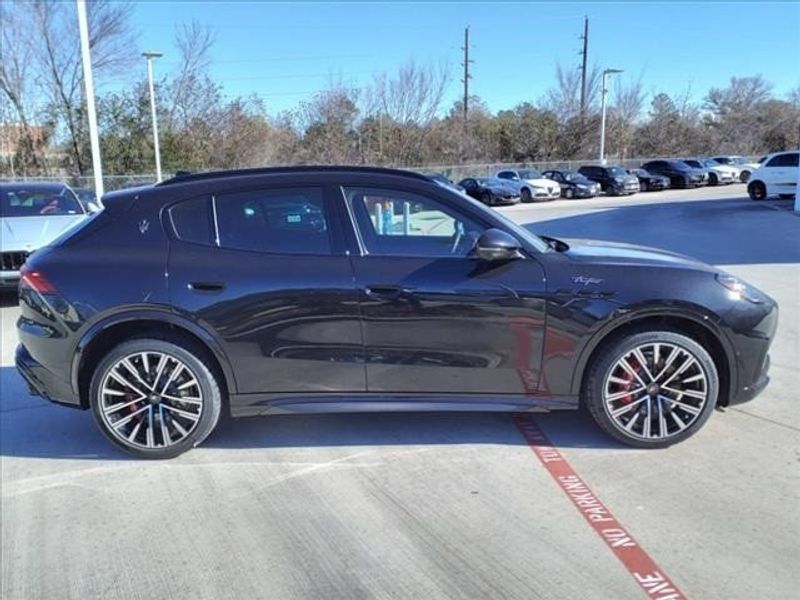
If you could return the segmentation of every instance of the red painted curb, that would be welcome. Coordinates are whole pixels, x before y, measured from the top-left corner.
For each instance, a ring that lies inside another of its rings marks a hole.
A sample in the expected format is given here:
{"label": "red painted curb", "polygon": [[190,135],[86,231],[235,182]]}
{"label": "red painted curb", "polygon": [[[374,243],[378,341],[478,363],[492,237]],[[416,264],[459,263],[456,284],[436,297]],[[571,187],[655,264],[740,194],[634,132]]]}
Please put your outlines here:
{"label": "red painted curb", "polygon": [[514,414],[514,420],[520,431],[537,457],[548,472],[589,524],[622,563],[640,588],[646,593],[647,597],[660,600],[685,600],[686,597],[625,528],[620,523],[574,470],[560,452],[551,442],[532,416],[525,414]]}

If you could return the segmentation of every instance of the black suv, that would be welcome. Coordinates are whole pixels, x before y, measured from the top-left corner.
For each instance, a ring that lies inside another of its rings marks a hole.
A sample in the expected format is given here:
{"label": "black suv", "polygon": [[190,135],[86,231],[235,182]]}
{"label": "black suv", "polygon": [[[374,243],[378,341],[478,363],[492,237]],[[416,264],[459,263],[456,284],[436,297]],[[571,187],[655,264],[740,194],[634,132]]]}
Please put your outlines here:
{"label": "black suv", "polygon": [[600,426],[619,440],[640,447],[663,447],[689,437],[702,426],[715,407],[753,398],[767,384],[768,349],[777,324],[777,306],[767,295],[714,267],[664,251],[600,242],[571,242],[536,236],[488,208],[421,175],[395,170],[348,167],[303,167],[185,175],[145,188],[110,193],[103,198],[105,209],[28,259],[21,276],[16,365],[34,392],[56,403],[91,410],[102,432],[116,445],[143,458],[170,458],[200,443],[212,432],[223,410],[235,416],[299,412],[445,410],[512,411],[575,409],[583,402]]}
{"label": "black suv", "polygon": [[676,160],[655,160],[644,164],[640,167],[650,173],[664,176],[670,178],[670,187],[677,188],[685,188],[696,187],[704,185],[706,180],[706,176],[702,170],[692,168],[682,161]]}
{"label": "black suv", "polygon": [[640,191],[639,181],[637,177],[629,174],[623,167],[617,166],[583,166],[577,171],[582,175],[587,178],[600,184],[603,192],[612,195],[624,195],[633,194]]}

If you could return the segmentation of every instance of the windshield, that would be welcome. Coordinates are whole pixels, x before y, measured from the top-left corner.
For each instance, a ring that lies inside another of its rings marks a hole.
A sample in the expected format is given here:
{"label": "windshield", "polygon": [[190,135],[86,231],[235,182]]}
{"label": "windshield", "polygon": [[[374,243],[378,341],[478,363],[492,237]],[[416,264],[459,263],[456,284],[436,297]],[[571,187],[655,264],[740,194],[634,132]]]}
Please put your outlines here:
{"label": "windshield", "polygon": [[575,171],[562,171],[562,175],[565,181],[572,182],[583,181],[587,179],[579,173]]}
{"label": "windshield", "polygon": [[84,210],[74,194],[67,187],[57,188],[40,188],[34,187],[28,188],[21,186],[3,186],[0,196],[0,217],[44,217],[51,216],[84,214]]}
{"label": "windshield", "polygon": [[614,166],[610,167],[607,168],[608,172],[611,176],[618,177],[622,177],[628,175],[625,170],[620,167]]}
{"label": "windshield", "polygon": [[649,175],[647,171],[643,169],[633,169],[629,172],[632,174],[645,177]]}
{"label": "windshield", "polygon": [[518,172],[521,179],[529,180],[534,179],[539,179],[544,178],[539,171],[535,169],[527,169],[525,170],[521,170]]}
{"label": "windshield", "polygon": [[682,161],[688,165],[688,166],[696,168],[702,168],[702,165],[698,162],[700,161],[692,160],[684,160],[686,161]]}
{"label": "windshield", "polygon": [[707,159],[703,161],[703,164],[707,167],[713,167],[720,166],[720,163],[712,159]]}

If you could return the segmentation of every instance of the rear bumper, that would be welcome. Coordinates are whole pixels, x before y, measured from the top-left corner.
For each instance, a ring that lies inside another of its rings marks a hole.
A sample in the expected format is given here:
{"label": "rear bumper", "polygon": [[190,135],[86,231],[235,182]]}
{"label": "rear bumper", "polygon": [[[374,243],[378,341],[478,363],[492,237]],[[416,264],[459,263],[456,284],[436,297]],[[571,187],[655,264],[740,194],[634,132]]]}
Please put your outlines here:
{"label": "rear bumper", "polygon": [[16,349],[15,356],[15,364],[18,371],[26,382],[31,393],[55,403],[81,409],[79,398],[73,392],[69,383],[62,380],[35,360],[23,345],[19,344]]}

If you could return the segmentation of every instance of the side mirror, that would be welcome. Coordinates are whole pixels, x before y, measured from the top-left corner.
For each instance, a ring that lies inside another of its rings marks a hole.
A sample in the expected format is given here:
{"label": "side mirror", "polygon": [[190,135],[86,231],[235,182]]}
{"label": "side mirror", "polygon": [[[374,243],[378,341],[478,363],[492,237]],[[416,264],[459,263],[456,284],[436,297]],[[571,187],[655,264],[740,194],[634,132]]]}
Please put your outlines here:
{"label": "side mirror", "polygon": [[470,255],[486,261],[508,261],[522,258],[521,245],[513,236],[499,229],[492,228],[483,232],[478,239]]}
{"label": "side mirror", "polygon": [[87,211],[89,214],[93,214],[100,211],[101,209],[99,205],[93,202],[88,202],[86,206]]}

